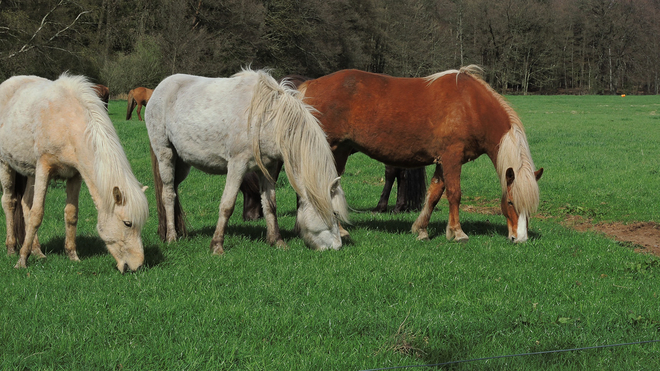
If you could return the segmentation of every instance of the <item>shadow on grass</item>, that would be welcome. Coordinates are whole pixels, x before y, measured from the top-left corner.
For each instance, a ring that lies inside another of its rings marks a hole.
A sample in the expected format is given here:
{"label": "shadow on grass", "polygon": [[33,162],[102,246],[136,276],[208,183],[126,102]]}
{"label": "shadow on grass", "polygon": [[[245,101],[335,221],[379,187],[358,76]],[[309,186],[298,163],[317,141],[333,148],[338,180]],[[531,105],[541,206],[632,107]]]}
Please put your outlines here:
{"label": "shadow on grass", "polygon": [[[410,233],[412,225],[410,221],[394,220],[370,220],[366,221],[358,221],[349,226],[349,233],[351,227],[356,228],[362,228],[372,230],[380,230],[389,233]],[[508,236],[508,228],[506,224],[494,223],[487,221],[466,221],[460,224],[464,232],[469,236],[486,236],[495,235]],[[444,236],[444,232],[448,221],[443,221],[430,223],[430,229],[434,229],[440,233],[430,235],[431,239]],[[538,233],[530,230],[528,233],[530,239],[539,237]]]}
{"label": "shadow on grass", "polygon": [[[76,251],[79,258],[83,259],[96,256],[109,254],[103,241],[99,237],[89,236],[76,236]],[[64,247],[64,237],[57,237],[50,240],[46,243],[42,245],[42,250],[46,255],[53,254],[57,254],[66,255]]]}
{"label": "shadow on grass", "polygon": [[[226,236],[240,236],[245,237],[251,240],[256,240],[265,239],[267,230],[265,225],[251,222],[243,222],[248,224],[243,224],[233,225],[231,224],[227,227]],[[188,233],[189,238],[199,237],[206,237],[211,238],[215,231],[215,226],[209,226],[193,230]],[[287,229],[280,229],[280,232],[284,240],[288,240],[299,236],[291,230]]]}
{"label": "shadow on grass", "polygon": [[[110,255],[103,240],[99,237],[89,236],[76,236],[76,250],[78,257],[82,260],[97,256]],[[150,246],[144,247],[145,260],[144,267],[154,267],[161,263],[165,260],[164,256],[158,246]],[[42,245],[42,250],[46,255],[55,254],[66,255],[64,247],[64,237],[58,237],[50,240],[46,243]]]}
{"label": "shadow on grass", "polygon": [[145,259],[144,267],[149,268],[157,266],[166,260],[160,248],[155,245],[144,247]]}

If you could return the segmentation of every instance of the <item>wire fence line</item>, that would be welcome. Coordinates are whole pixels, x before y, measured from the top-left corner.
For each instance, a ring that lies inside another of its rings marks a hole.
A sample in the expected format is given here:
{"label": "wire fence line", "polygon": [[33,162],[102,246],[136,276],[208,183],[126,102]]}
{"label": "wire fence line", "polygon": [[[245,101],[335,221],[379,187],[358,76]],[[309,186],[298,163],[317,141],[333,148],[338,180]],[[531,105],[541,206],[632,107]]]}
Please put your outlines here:
{"label": "wire fence line", "polygon": [[544,351],[524,353],[505,355],[487,357],[463,360],[432,364],[431,364],[400,366],[387,367],[383,368],[365,369],[360,371],[377,371],[410,368],[437,367],[463,363],[497,359],[545,354],[571,352],[575,351],[599,349],[606,348],[628,346],[637,345],[660,342],[660,340],[646,340],[648,341],[643,341],[596,346],[576,348]]}

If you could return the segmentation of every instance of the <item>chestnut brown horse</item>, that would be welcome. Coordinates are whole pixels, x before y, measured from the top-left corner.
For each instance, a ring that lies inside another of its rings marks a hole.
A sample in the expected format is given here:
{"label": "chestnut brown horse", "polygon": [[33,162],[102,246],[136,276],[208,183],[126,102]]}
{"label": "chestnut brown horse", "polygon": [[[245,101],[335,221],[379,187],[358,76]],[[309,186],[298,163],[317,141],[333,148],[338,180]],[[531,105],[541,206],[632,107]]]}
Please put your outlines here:
{"label": "chestnut brown horse", "polygon": [[130,120],[132,116],[132,110],[137,106],[137,110],[138,120],[142,122],[142,118],[140,115],[141,110],[143,106],[146,106],[154,90],[142,87],[139,87],[132,90],[128,94],[127,105],[127,109],[126,120]]}
{"label": "chestnut brown horse", "polygon": [[[385,182],[384,187],[377,205],[372,211],[375,212],[387,212],[389,198],[394,182],[398,182],[396,203],[393,211],[394,213],[419,210],[423,204],[426,187],[426,173],[423,167],[414,169],[398,168],[386,165],[384,178]],[[263,217],[263,212],[261,206],[258,175],[254,172],[249,172],[245,176],[241,184],[240,189],[243,195],[244,204],[242,217],[244,221],[252,221]],[[299,75],[288,75],[282,80],[286,80],[297,89],[302,83],[311,79],[311,78]],[[281,171],[281,163],[277,168],[276,175]]]}
{"label": "chestnut brown horse", "polygon": [[477,75],[482,71],[478,66],[469,66],[456,70],[445,71],[423,78],[400,78],[354,70],[345,70],[303,83],[299,89],[305,96],[305,102],[314,107],[333,151],[339,174],[343,173],[348,157],[357,150],[375,159],[391,166],[412,168],[436,164],[436,168],[426,196],[425,206],[411,229],[421,239],[428,239],[427,228],[433,209],[446,189],[449,203],[449,217],[446,229],[446,238],[461,241],[468,239],[459,222],[459,206],[461,198],[460,179],[461,166],[485,153],[491,158],[500,179],[502,191],[501,208],[507,222],[510,241],[523,242],[528,238],[528,219],[537,210],[539,202],[538,180],[542,174],[542,168],[535,172],[525,133],[519,117],[503,98]]}

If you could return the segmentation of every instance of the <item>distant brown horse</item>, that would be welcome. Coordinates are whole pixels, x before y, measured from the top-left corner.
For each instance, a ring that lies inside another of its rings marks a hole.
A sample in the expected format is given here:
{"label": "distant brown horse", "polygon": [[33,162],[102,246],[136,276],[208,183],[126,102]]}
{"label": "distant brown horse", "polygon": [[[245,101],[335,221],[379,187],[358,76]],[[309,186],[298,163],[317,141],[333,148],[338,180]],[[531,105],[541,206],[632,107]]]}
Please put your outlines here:
{"label": "distant brown horse", "polygon": [[105,105],[107,111],[108,108],[109,98],[109,88],[101,84],[98,84],[93,87],[99,97]]}
{"label": "distant brown horse", "polygon": [[[397,195],[397,199],[393,213],[418,210],[423,206],[426,187],[426,173],[424,167],[410,169],[398,168],[386,165],[385,170],[385,184],[381,196],[377,205],[372,211],[377,212],[387,212],[389,198],[394,182],[398,182]],[[243,195],[244,202],[243,213],[243,221],[249,221],[256,220],[264,216],[261,207],[257,173],[249,172],[245,176],[240,188]],[[311,78],[299,75],[289,75],[284,78],[297,88],[304,82],[310,80]],[[281,164],[277,171],[277,175],[281,169]]]}
{"label": "distant brown horse", "polygon": [[132,112],[137,104],[137,110],[138,120],[142,121],[140,114],[142,106],[146,106],[154,90],[142,87],[139,87],[132,90],[128,93],[127,105],[127,109],[126,120],[130,120],[132,116]]}
{"label": "distant brown horse", "polygon": [[480,67],[468,66],[460,69],[442,72],[423,78],[400,78],[354,70],[343,70],[302,84],[299,89],[305,96],[305,102],[314,107],[333,151],[339,175],[343,173],[349,156],[358,150],[377,160],[392,166],[412,168],[436,164],[434,175],[428,190],[424,208],[411,229],[420,239],[428,239],[427,228],[433,209],[446,189],[449,203],[449,217],[446,230],[446,238],[463,241],[468,239],[459,222],[459,206],[461,198],[460,175],[462,165],[485,153],[489,156],[496,168],[502,190],[501,207],[507,222],[509,240],[522,243],[528,239],[528,219],[537,210],[539,202],[538,180],[542,174],[542,168],[535,172],[525,133],[519,117],[503,98],[478,76]]}

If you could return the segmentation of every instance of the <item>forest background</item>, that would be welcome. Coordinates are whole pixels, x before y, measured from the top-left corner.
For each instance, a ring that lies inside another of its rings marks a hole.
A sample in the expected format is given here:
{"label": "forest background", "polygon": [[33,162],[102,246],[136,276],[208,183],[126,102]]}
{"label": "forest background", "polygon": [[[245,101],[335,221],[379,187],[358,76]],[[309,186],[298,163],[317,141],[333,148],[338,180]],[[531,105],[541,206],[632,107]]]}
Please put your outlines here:
{"label": "forest background", "polygon": [[230,76],[246,66],[271,68],[277,78],[293,73],[316,78],[344,68],[352,68],[404,77],[416,77],[475,63],[485,68],[485,79],[499,92],[510,94],[658,94],[660,81],[660,0],[253,0],[0,0],[0,81],[17,74],[34,74],[53,79],[65,71],[89,76],[93,81],[107,85],[113,97],[139,86],[154,87],[165,77],[176,72],[218,77]]}

